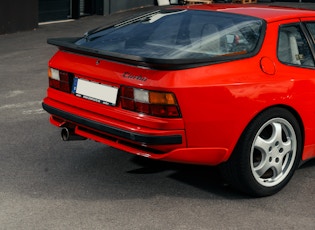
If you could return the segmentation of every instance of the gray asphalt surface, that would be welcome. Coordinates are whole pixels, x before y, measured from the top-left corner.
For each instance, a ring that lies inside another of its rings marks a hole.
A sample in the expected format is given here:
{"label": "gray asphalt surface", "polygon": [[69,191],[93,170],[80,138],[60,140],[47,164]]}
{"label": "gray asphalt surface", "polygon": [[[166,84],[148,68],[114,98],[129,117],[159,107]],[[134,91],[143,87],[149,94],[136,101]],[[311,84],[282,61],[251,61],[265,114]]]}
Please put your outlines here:
{"label": "gray asphalt surface", "polygon": [[141,229],[174,229],[304,229],[315,230],[315,161],[310,161],[298,170],[292,180],[284,190],[271,197],[255,199],[240,194],[226,186],[215,168],[168,163],[139,158],[129,154],[92,141],[61,142],[59,130],[48,123],[49,116],[41,109],[41,102],[47,87],[47,62],[57,48],[46,44],[47,37],[64,37],[81,35],[88,30],[133,13],[125,12],[108,17],[92,16],[75,21],[56,24],[42,25],[36,30],[0,36],[0,218],[0,230],[15,229]]}

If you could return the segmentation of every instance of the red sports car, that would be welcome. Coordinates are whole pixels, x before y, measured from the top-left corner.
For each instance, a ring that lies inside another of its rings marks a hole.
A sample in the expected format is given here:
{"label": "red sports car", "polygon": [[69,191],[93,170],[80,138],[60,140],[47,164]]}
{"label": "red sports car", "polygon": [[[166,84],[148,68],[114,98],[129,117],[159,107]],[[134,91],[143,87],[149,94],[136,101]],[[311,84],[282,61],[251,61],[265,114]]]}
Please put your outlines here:
{"label": "red sports car", "polygon": [[238,189],[254,196],[266,196],[276,193],[288,183],[299,164],[315,156],[315,11],[263,6],[259,5],[214,4],[210,5],[176,6],[144,14],[110,26],[96,28],[86,33],[83,37],[48,39],[48,43],[60,48],[48,63],[49,86],[46,97],[43,101],[43,108],[51,114],[50,122],[62,129],[61,133],[64,140],[88,138],[137,155],[154,159],[194,164],[219,165],[228,183]]}

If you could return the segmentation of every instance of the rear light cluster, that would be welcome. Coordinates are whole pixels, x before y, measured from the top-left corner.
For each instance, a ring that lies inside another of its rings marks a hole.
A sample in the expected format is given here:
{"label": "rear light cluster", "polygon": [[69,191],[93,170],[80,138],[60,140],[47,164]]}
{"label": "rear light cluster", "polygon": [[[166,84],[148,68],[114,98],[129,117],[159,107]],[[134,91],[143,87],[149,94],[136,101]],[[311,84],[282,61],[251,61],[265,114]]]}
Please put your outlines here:
{"label": "rear light cluster", "polygon": [[141,113],[159,117],[176,118],[181,117],[179,107],[176,100],[174,93],[152,91],[135,88],[123,86],[121,89],[121,95],[120,97],[121,101],[121,105],[123,109],[129,110]]}
{"label": "rear light cluster", "polygon": [[71,85],[73,78],[73,74],[55,69],[53,68],[48,68],[49,83],[49,87],[60,90],[64,92],[68,92],[69,94],[71,91]]}

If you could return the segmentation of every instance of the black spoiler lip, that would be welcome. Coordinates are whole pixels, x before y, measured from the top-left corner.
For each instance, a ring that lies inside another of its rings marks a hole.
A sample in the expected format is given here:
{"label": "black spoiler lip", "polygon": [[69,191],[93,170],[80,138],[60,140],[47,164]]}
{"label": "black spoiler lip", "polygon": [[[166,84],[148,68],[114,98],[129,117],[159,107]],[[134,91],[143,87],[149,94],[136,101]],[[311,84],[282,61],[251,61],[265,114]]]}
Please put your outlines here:
{"label": "black spoiler lip", "polygon": [[117,53],[89,48],[81,46],[74,44],[82,37],[68,37],[64,38],[51,38],[47,39],[47,43],[56,46],[61,50],[94,57],[100,58],[132,65],[137,66],[141,66],[153,69],[164,70],[177,70],[193,68],[207,65],[212,64],[224,62],[232,60],[239,59],[239,57],[230,59],[217,57],[214,59],[210,58],[206,59],[168,59],[148,58],[137,56]]}

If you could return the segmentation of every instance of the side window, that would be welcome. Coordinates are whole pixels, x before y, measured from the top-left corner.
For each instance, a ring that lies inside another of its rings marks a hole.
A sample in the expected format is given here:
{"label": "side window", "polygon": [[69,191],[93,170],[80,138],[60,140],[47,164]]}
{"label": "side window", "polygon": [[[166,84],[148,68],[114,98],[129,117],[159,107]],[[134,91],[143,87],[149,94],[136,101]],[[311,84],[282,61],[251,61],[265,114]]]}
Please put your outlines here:
{"label": "side window", "polygon": [[314,44],[315,42],[315,22],[313,23],[309,23],[305,24],[307,25],[307,28],[311,34],[313,39]]}
{"label": "side window", "polygon": [[314,67],[314,59],[311,52],[310,48],[304,35],[298,25],[292,25],[288,26],[284,26],[280,28],[279,32],[278,45],[277,54],[280,61],[287,64],[300,66],[305,67]]}

